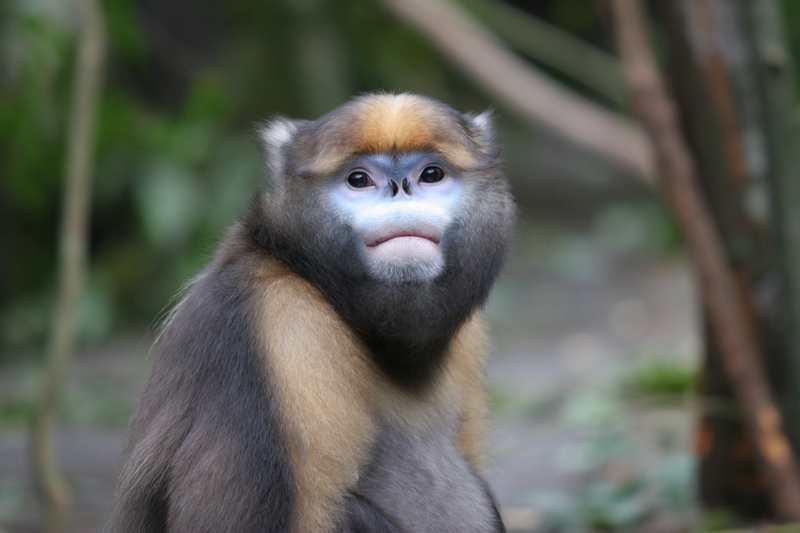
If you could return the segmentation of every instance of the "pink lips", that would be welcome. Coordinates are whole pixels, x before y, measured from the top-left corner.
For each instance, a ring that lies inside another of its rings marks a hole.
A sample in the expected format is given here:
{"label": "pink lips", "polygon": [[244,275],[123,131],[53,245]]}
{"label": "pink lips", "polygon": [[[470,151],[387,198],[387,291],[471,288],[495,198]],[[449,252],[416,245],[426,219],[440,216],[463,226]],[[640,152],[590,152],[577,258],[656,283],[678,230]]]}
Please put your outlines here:
{"label": "pink lips", "polygon": [[404,231],[393,233],[380,236],[366,245],[369,247],[375,247],[393,239],[407,237],[420,238],[428,240],[438,245],[439,241],[437,237],[416,232]]}
{"label": "pink lips", "polygon": [[406,262],[420,262],[427,263],[439,261],[441,252],[440,247],[442,232],[437,226],[419,221],[408,223],[378,225],[366,234],[364,242],[367,254],[373,260],[385,263]]}
{"label": "pink lips", "polygon": [[432,261],[436,261],[440,253],[440,235],[434,228],[418,227],[392,228],[386,228],[376,231],[365,240],[367,254],[375,260],[389,263],[410,261],[427,263]]}

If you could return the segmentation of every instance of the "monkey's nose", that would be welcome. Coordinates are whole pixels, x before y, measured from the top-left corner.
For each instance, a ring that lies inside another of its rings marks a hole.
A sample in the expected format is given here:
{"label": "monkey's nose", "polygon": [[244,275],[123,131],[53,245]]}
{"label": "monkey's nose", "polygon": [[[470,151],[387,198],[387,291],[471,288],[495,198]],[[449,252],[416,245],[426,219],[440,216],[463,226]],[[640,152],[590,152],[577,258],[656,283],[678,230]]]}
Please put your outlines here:
{"label": "monkey's nose", "polygon": [[405,194],[410,196],[411,194],[410,186],[410,182],[408,178],[404,178],[399,186],[397,181],[393,179],[389,179],[389,184],[391,188],[392,192],[392,198],[398,195],[401,187]]}

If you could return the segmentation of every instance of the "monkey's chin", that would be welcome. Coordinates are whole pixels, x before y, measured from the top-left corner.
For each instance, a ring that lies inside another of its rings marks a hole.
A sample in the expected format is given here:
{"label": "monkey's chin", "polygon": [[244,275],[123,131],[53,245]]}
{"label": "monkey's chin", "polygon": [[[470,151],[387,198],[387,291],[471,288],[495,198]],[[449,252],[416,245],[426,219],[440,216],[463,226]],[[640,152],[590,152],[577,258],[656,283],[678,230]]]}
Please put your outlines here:
{"label": "monkey's chin", "polygon": [[384,262],[370,261],[370,272],[373,277],[390,285],[412,283],[416,284],[429,282],[435,279],[443,270],[443,261],[423,262]]}
{"label": "monkey's chin", "polygon": [[389,284],[424,283],[432,281],[443,271],[444,265],[444,261],[440,258],[436,260],[423,262],[417,261],[399,261],[387,262],[372,260],[368,261],[369,271],[372,277],[376,279]]}

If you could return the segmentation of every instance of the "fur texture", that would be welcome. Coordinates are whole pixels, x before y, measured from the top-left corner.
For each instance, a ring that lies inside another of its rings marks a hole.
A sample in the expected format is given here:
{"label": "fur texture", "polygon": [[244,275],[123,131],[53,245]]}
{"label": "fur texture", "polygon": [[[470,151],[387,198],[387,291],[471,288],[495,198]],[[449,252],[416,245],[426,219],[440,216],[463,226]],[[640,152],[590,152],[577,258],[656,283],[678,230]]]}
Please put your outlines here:
{"label": "fur texture", "polygon": [[[487,348],[481,310],[508,248],[515,211],[499,162],[489,115],[462,115],[438,102],[416,95],[369,95],[358,98],[315,122],[280,119],[261,129],[274,186],[259,194],[247,214],[232,228],[216,256],[172,314],[160,341],[159,356],[130,426],[109,532],[238,532],[265,531],[302,533],[496,532],[504,530],[485,480],[483,358]],[[328,185],[351,159],[375,153],[392,158],[409,153],[432,153],[454,168],[464,186],[441,242],[444,265],[434,278],[406,279],[401,274],[376,277],[365,264],[357,235],[331,201]]]}

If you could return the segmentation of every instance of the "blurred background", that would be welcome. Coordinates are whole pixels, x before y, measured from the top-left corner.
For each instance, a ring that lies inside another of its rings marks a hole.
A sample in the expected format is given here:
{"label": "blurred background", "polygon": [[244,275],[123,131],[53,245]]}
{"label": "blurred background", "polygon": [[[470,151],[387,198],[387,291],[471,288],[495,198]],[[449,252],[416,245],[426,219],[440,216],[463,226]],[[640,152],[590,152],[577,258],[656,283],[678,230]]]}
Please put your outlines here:
{"label": "blurred background", "polygon": [[[77,314],[78,345],[58,407],[57,454],[74,496],[69,532],[97,531],[107,516],[124,429],[155,356],[152,348],[159,325],[180,289],[208,261],[221,235],[266,180],[254,125],[276,115],[314,119],[364,91],[415,92],[432,96],[462,111],[495,110],[509,177],[520,209],[514,252],[486,307],[494,338],[489,374],[493,484],[511,531],[708,531],[742,526],[773,517],[757,462],[719,364],[705,358],[715,348],[704,340],[704,317],[695,280],[676,225],[660,193],[648,142],[632,118],[616,53],[611,15],[607,0],[141,0],[103,0],[108,46],[96,124],[88,271]],[[774,210],[780,191],[772,142],[774,120],[762,76],[761,36],[777,38],[768,67],[790,76],[800,52],[800,3],[787,0],[678,0],[652,4],[650,14],[657,54],[675,96],[704,181],[704,189],[760,332],[780,403],[790,413],[800,389],[781,377],[791,366],[790,316],[781,226],[792,207]],[[61,0],[8,0],[0,6],[0,532],[41,531],[43,511],[30,472],[27,429],[42,383],[45,350],[55,306],[58,229],[75,55],[81,27],[75,4]],[[779,15],[766,29],[756,16],[760,4],[770,4]],[[797,120],[794,88],[780,115]]]}

